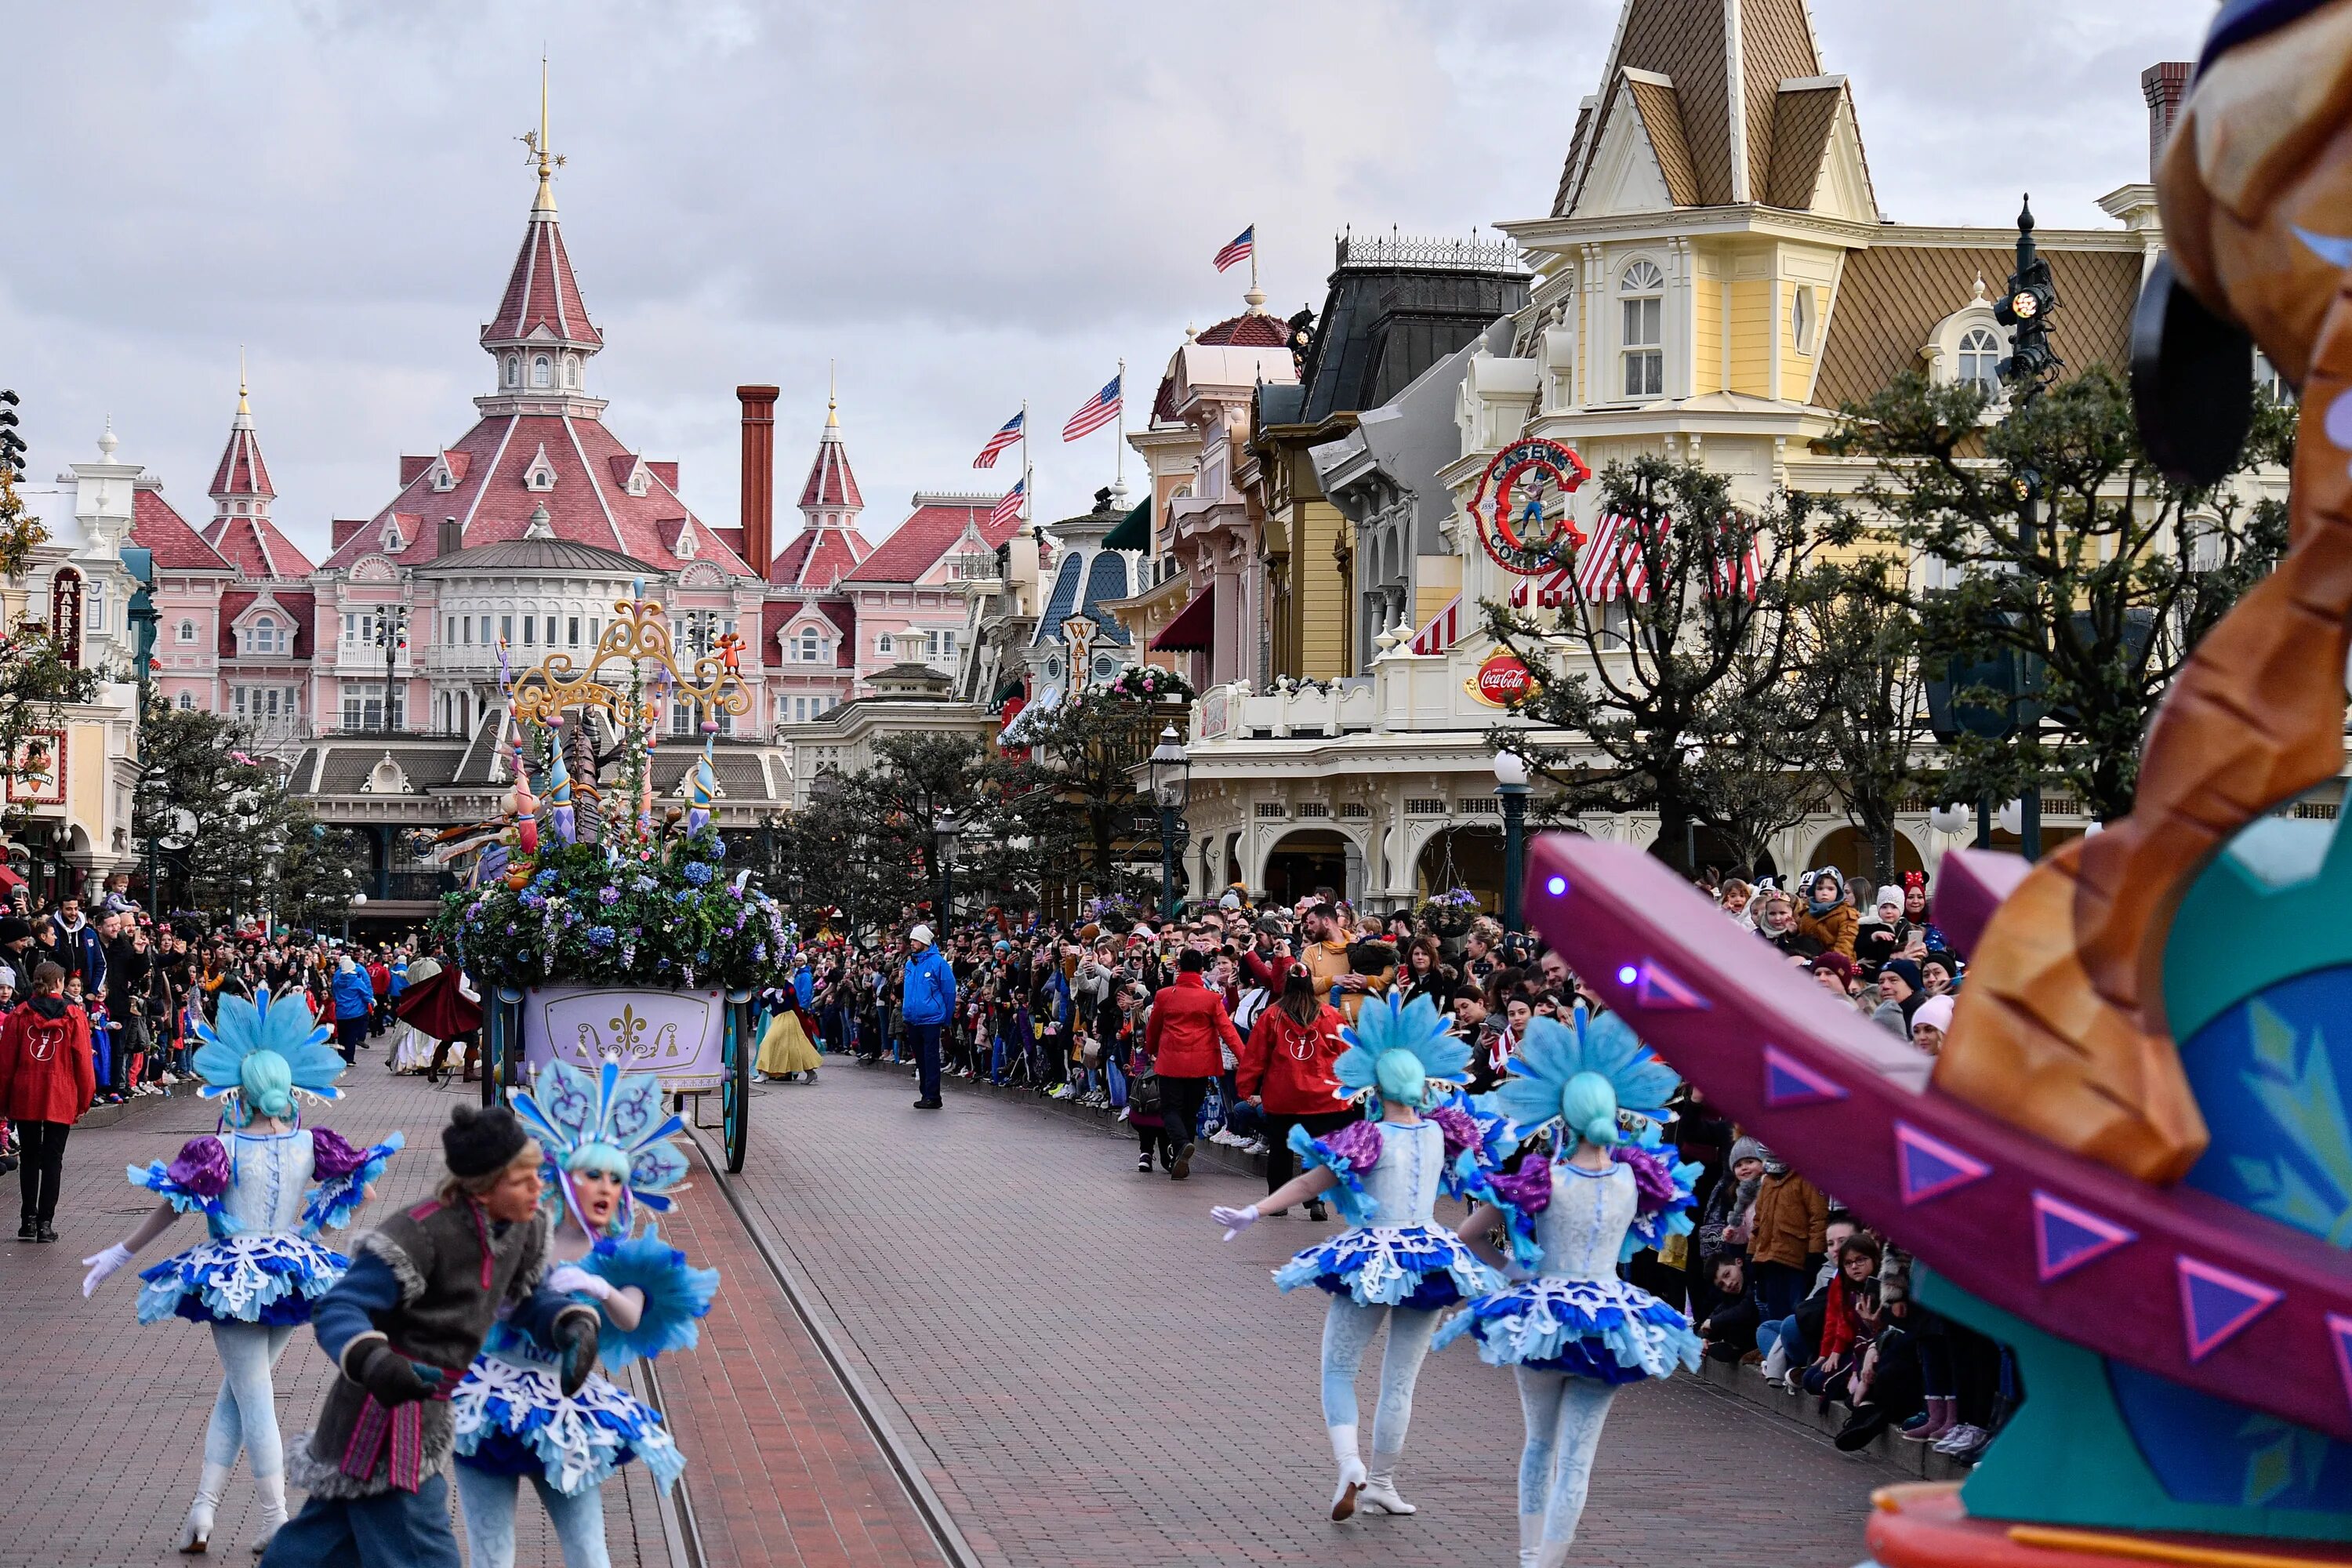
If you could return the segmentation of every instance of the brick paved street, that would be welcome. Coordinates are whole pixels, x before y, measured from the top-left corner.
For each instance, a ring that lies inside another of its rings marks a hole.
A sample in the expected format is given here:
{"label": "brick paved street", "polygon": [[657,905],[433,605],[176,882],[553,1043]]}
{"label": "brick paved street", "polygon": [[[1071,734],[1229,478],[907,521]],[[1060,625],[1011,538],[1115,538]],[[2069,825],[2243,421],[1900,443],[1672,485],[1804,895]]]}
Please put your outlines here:
{"label": "brick paved street", "polygon": [[[214,1130],[215,1111],[192,1097],[136,1102],[118,1126],[75,1131],[68,1145],[59,1243],[45,1247],[0,1239],[0,1342],[9,1348],[5,1408],[6,1461],[0,1465],[0,1564],[9,1568],[102,1568],[186,1562],[172,1551],[196,1479],[205,1425],[221,1376],[207,1331],[180,1320],[142,1328],[132,1316],[137,1280],[128,1269],[83,1300],[79,1259],[120,1238],[152,1204],[124,1181],[125,1164],[170,1156],[187,1136]],[[347,1100],[309,1117],[362,1142],[402,1128],[413,1150],[394,1162],[378,1199],[353,1226],[362,1231],[377,1213],[422,1198],[438,1169],[438,1131],[460,1090],[387,1075],[380,1040],[346,1077]],[[616,1565],[668,1563],[653,1493],[639,1465],[606,1493],[608,1544]],[[278,1373],[278,1414],[289,1441],[310,1425],[331,1369],[306,1329],[289,1344]],[[245,1563],[254,1519],[250,1476],[241,1460],[218,1515],[212,1549],[214,1557]],[[551,1565],[561,1561],[535,1501],[525,1500],[520,1510],[519,1563]],[[187,1216],[135,1263],[142,1268],[201,1237],[198,1222]],[[16,1177],[0,1179],[13,1216]]]}
{"label": "brick paved street", "polygon": [[[1301,1218],[1269,1220],[1228,1247],[1204,1216],[1210,1204],[1247,1202],[1262,1189],[1232,1174],[1199,1174],[1184,1186],[1134,1173],[1134,1145],[1019,1105],[950,1090],[947,1110],[920,1116],[901,1072],[828,1065],[818,1086],[760,1089],[745,1189],[763,1226],[816,1289],[868,1382],[896,1401],[890,1420],[925,1452],[929,1477],[982,1558],[1003,1565],[1417,1564],[1507,1563],[1515,1547],[1511,1480],[1522,1429],[1509,1377],[1458,1346],[1433,1359],[1421,1378],[1402,1488],[1423,1510],[1412,1519],[1328,1523],[1328,1456],[1316,1401],[1315,1363],[1324,1298],[1276,1293],[1265,1271],[1314,1234]],[[1858,1559],[1868,1491],[1895,1475],[1686,1378],[1627,1391],[1617,1405],[1598,1462],[1580,1563],[1843,1568]]]}

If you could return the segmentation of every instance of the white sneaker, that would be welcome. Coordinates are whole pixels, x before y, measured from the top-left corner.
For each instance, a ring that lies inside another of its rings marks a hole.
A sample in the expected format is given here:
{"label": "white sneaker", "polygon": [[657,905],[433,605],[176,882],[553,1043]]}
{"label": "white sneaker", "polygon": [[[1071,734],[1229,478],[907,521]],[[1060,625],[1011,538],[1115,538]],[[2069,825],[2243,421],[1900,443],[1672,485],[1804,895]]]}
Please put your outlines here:
{"label": "white sneaker", "polygon": [[1962,1423],[1954,1426],[1932,1446],[1939,1453],[1953,1454],[1962,1450],[1981,1439],[1983,1436],[1982,1429],[1971,1424]]}
{"label": "white sneaker", "polygon": [[1263,1155],[1270,1152],[1270,1146],[1261,1139],[1251,1142],[1244,1146],[1245,1152],[1252,1155]]}

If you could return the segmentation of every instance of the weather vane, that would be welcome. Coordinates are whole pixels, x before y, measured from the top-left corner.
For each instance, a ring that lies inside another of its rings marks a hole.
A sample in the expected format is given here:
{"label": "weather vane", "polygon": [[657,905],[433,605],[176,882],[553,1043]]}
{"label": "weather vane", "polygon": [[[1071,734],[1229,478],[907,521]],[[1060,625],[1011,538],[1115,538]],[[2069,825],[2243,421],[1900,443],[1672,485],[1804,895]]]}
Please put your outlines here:
{"label": "weather vane", "polygon": [[540,124],[535,131],[528,131],[517,138],[527,147],[527,160],[536,163],[543,191],[554,170],[564,165],[568,160],[563,156],[552,153],[550,148],[548,60],[543,52]]}

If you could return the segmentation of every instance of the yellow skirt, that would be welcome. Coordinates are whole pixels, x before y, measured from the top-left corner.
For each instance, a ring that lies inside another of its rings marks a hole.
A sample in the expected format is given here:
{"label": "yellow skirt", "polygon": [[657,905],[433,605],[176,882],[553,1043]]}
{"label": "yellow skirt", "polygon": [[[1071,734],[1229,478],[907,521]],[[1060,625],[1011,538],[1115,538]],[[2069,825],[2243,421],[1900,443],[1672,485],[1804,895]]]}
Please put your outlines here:
{"label": "yellow skirt", "polygon": [[817,1070],[823,1058],[793,1010],[779,1011],[771,1021],[762,1037],[755,1064],[758,1072],[778,1078],[788,1073]]}

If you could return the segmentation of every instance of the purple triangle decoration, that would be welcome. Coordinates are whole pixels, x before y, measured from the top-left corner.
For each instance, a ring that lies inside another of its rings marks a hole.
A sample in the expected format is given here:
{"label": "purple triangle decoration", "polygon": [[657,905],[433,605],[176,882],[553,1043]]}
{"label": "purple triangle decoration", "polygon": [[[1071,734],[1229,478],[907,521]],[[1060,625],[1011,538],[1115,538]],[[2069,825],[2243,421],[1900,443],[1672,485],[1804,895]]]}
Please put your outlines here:
{"label": "purple triangle decoration", "polygon": [[2032,1195],[2040,1281],[2048,1283],[2136,1240],[2137,1233],[2036,1189]]}
{"label": "purple triangle decoration", "polygon": [[2340,1314],[2329,1313],[2326,1318],[2326,1323],[2335,1351],[2340,1376],[2346,1386],[2347,1396],[2352,1396],[2352,1319]]}
{"label": "purple triangle decoration", "polygon": [[1763,1051],[1767,1106],[1776,1109],[1839,1101],[1847,1099],[1849,1090],[1777,1047],[1767,1045]]}
{"label": "purple triangle decoration", "polygon": [[1705,1011],[1712,1007],[1708,1001],[1652,959],[1646,960],[1641,965],[1636,993],[1636,1005],[1650,1011]]}
{"label": "purple triangle decoration", "polygon": [[2185,1256],[2176,1258],[2189,1359],[2198,1362],[2243,1330],[2283,1299],[2284,1291]]}
{"label": "purple triangle decoration", "polygon": [[1898,1119],[1895,1125],[1901,1194],[1906,1205],[1928,1201],[1990,1174],[1991,1166]]}

